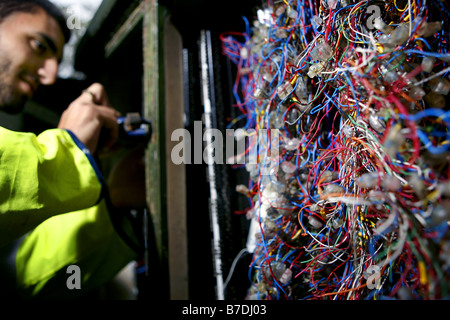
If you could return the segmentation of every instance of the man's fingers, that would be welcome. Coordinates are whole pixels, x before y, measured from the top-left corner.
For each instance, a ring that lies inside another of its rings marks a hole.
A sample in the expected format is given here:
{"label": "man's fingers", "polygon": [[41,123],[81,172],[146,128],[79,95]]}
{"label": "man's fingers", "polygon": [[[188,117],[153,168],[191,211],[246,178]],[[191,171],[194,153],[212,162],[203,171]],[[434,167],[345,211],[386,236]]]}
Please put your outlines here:
{"label": "man's fingers", "polygon": [[117,119],[120,115],[118,111],[108,106],[97,105],[87,99],[89,99],[88,94],[84,94],[73,102],[63,114],[58,127],[64,129],[70,129],[94,154],[98,144],[100,148],[109,148],[113,146],[118,139],[119,131]]}
{"label": "man's fingers", "polygon": [[121,115],[119,111],[108,106],[100,105],[96,105],[95,107],[97,108],[99,112],[106,117],[110,118],[114,118],[114,121],[116,125],[117,123],[117,117],[120,117]]}
{"label": "man's fingers", "polygon": [[120,116],[120,113],[116,110],[106,106],[97,106],[97,111],[99,112],[102,123],[102,127],[107,131],[105,138],[106,139],[103,143],[103,148],[110,148],[117,141],[119,133],[118,123],[116,118]]}
{"label": "man's fingers", "polygon": [[95,101],[97,101],[97,98],[93,92],[88,90],[89,89],[86,89],[82,91],[82,94],[79,99],[83,100],[83,102],[88,103],[88,102],[96,104],[99,104]]}
{"label": "man's fingers", "polygon": [[93,154],[97,149],[97,147],[104,148],[110,148],[118,140],[119,130],[117,119],[121,114],[110,106],[104,88],[101,84],[95,83],[81,93],[81,95],[73,102],[63,114],[58,126],[59,128],[71,130],[89,149]]}
{"label": "man's fingers", "polygon": [[104,85],[102,85],[98,83],[94,83],[88,88],[84,90],[83,91],[81,96],[83,99],[83,101],[88,101],[84,99],[89,99],[89,101],[99,105],[110,106],[110,104],[107,97],[106,92],[103,86]]}

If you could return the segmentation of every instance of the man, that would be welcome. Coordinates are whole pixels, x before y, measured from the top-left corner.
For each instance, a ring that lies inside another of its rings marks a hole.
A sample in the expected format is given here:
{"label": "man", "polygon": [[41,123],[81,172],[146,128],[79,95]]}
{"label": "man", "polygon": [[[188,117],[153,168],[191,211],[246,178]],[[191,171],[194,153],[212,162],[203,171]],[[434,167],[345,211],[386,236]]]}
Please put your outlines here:
{"label": "man", "polygon": [[[117,118],[119,113],[109,105],[104,88],[99,84],[93,84],[74,101],[63,114],[57,129],[49,130],[39,135],[15,132],[0,127],[0,289],[0,295],[9,297],[36,298],[52,298],[75,297],[106,282],[130,261],[135,258],[135,254],[115,232],[102,199],[103,178],[92,156],[99,148],[108,148],[115,143],[118,133]],[[56,82],[58,67],[63,51],[63,47],[70,37],[65,18],[55,6],[46,0],[1,0],[0,5],[0,109],[10,113],[16,113],[22,110],[26,101],[32,97],[39,85],[50,85]],[[81,284],[70,286],[68,268],[75,264],[81,272]],[[100,132],[108,138],[99,142]]]}

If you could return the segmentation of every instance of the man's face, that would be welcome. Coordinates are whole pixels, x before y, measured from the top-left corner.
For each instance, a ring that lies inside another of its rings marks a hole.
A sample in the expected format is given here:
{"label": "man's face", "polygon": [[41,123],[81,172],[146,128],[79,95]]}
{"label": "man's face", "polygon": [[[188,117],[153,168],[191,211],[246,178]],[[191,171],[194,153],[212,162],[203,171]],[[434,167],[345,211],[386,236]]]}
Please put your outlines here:
{"label": "man's face", "polygon": [[62,31],[54,18],[49,15],[41,8],[37,8],[35,12],[29,13],[17,12],[6,18],[0,25],[0,109],[12,113],[16,113],[22,111],[26,101],[31,98],[40,84],[47,85],[53,84],[57,78],[58,66],[61,59],[64,45],[64,37]]}

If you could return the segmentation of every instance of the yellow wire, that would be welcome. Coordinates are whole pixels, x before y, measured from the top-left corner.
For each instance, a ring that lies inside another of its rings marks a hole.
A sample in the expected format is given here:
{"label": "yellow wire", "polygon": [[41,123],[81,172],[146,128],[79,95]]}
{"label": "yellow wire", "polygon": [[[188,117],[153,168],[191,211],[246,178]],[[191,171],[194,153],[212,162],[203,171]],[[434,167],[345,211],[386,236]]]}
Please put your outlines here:
{"label": "yellow wire", "polygon": [[397,7],[396,0],[394,0],[394,4],[398,11],[403,12],[408,8],[408,6],[407,4],[403,10],[401,10]]}

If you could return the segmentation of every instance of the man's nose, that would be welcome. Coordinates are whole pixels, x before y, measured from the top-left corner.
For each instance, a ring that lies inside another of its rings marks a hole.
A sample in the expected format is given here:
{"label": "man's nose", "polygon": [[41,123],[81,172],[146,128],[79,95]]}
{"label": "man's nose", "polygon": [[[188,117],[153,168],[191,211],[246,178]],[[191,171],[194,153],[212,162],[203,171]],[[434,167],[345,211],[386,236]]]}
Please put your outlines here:
{"label": "man's nose", "polygon": [[41,68],[39,68],[38,73],[40,83],[44,85],[50,85],[55,83],[57,78],[58,70],[58,62],[56,58],[51,58],[45,60]]}

